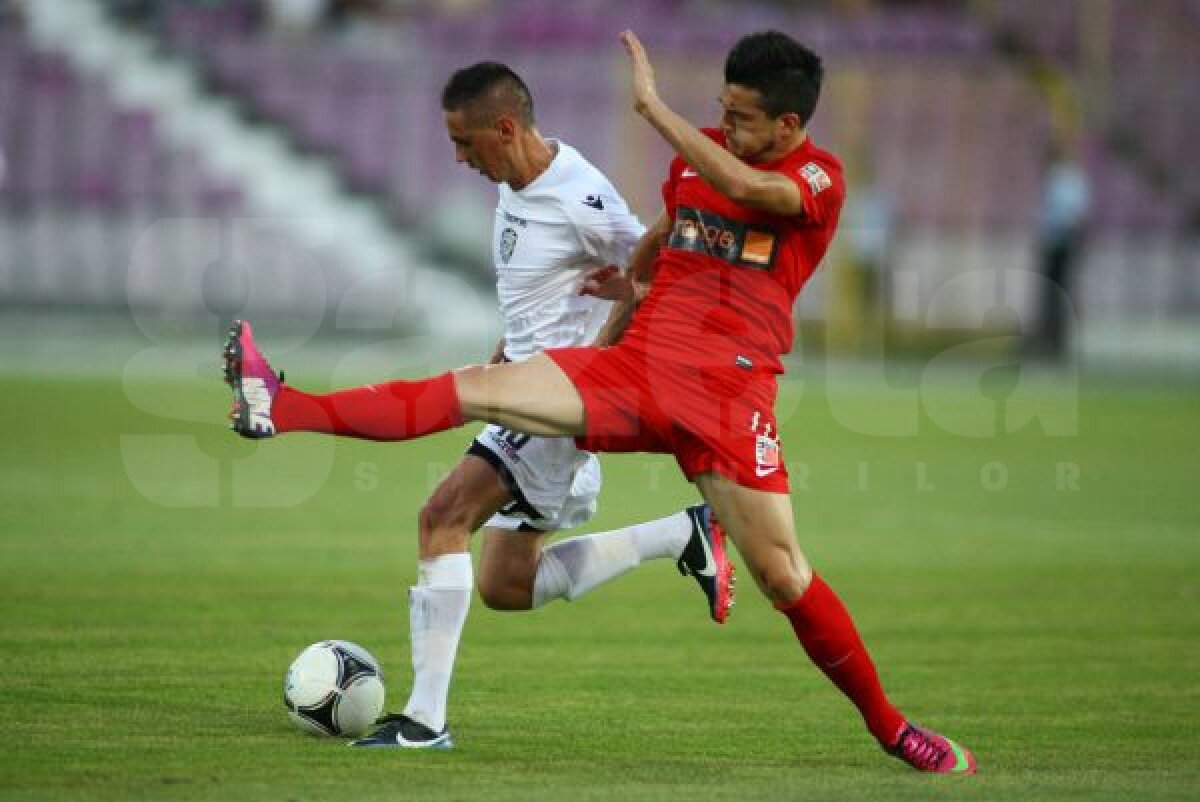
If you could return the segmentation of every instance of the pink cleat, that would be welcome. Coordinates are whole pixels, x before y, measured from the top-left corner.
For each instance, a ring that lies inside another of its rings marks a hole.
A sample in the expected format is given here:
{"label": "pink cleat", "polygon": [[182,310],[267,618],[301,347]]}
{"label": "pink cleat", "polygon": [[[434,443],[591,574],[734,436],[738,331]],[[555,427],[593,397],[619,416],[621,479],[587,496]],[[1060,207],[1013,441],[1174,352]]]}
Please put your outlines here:
{"label": "pink cleat", "polygon": [[938,773],[951,773],[974,774],[977,768],[976,761],[972,753],[952,740],[932,731],[907,723],[894,746],[886,750],[892,755],[904,761],[919,771]]}
{"label": "pink cleat", "polygon": [[282,375],[277,376],[255,345],[252,327],[248,321],[235,320],[230,328],[223,351],[223,359],[225,380],[233,392],[233,403],[229,418],[231,428],[243,437],[254,439],[270,437],[277,433],[271,415],[272,404],[281,387]]}
{"label": "pink cleat", "polygon": [[685,509],[692,523],[692,534],[682,554],[676,562],[682,576],[692,575],[705,595],[712,620],[719,624],[726,623],[734,603],[735,570],[725,550],[725,534],[707,504],[698,504]]}

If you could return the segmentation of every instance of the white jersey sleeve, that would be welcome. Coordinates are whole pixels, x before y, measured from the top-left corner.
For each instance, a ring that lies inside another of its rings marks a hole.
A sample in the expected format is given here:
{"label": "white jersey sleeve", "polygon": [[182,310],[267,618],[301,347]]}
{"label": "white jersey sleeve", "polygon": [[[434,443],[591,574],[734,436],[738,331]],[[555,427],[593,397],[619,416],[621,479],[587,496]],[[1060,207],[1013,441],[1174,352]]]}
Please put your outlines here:
{"label": "white jersey sleeve", "polygon": [[579,203],[566,205],[579,237],[584,252],[602,265],[614,264],[624,269],[628,264],[631,253],[646,228],[629,209],[625,201],[606,178],[597,171],[597,187]]}

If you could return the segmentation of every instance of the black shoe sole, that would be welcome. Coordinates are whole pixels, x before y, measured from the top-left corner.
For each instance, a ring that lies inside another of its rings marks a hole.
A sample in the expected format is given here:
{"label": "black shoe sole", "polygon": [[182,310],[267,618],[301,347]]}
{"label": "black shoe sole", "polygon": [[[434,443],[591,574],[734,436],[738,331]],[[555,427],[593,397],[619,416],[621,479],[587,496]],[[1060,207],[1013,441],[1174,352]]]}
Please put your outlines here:
{"label": "black shoe sole", "polygon": [[235,320],[230,326],[222,352],[224,381],[233,391],[234,401],[230,416],[230,428],[243,437],[250,439],[257,439],[258,435],[253,431],[249,421],[249,408],[241,386],[243,354],[240,339],[243,324],[242,320]]}

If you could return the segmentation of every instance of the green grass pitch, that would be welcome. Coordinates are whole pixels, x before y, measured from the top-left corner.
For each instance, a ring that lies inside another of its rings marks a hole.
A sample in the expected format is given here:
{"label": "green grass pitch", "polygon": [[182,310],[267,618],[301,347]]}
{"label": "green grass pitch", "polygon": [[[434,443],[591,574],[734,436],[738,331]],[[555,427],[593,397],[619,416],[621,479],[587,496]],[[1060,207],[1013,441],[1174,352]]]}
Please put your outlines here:
{"label": "green grass pitch", "polygon": [[[463,431],[412,444],[371,444],[298,436],[260,445],[239,441],[219,425],[226,394],[217,381],[147,383],[13,376],[0,379],[4,428],[0,491],[0,800],[594,800],[1176,800],[1200,798],[1200,401],[1193,387],[1153,390],[1085,384],[1078,399],[1051,382],[1023,402],[1077,416],[1079,434],[1049,437],[1036,425],[989,437],[967,437],[951,422],[974,398],[960,387],[934,388],[918,411],[917,435],[885,438],[863,430],[904,424],[912,408],[861,385],[788,384],[783,447],[798,482],[793,495],[801,544],[853,612],[895,701],[912,717],[957,737],[976,751],[982,771],[971,779],[922,777],[883,755],[866,736],[852,707],[810,666],[788,630],[744,575],[731,623],[713,626],[693,585],[666,562],[651,564],[579,601],[525,614],[497,614],[475,601],[460,651],[449,719],[461,748],[445,754],[355,750],[293,730],[281,705],[281,672],[304,644],[330,636],[355,640],[373,650],[386,666],[390,706],[402,706],[409,683],[406,590],[415,575],[415,513],[438,474],[457,459],[469,435]],[[606,490],[593,531],[671,512],[694,498],[669,459],[637,455],[605,458]]]}

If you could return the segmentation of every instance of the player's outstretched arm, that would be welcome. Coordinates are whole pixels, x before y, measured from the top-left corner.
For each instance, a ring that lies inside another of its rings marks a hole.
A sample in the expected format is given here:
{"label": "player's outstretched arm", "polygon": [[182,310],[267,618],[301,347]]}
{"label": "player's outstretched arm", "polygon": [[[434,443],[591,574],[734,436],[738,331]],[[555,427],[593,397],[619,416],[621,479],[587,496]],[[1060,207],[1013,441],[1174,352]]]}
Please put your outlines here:
{"label": "player's outstretched arm", "polygon": [[[638,303],[645,297],[654,273],[654,261],[670,232],[671,221],[664,210],[654,224],[647,228],[632,252],[628,269],[620,276],[611,276],[608,268],[601,268],[590,275],[580,292],[616,301],[594,344],[600,346],[613,345],[618,341],[627,326]],[[618,279],[621,286],[620,293],[608,292],[605,288]]]}
{"label": "player's outstretched arm", "polygon": [[794,182],[779,174],[755,169],[746,164],[711,139],[662,101],[658,94],[653,69],[643,45],[633,32],[627,30],[621,34],[621,40],[631,60],[634,107],[699,175],[722,194],[736,202],[784,216],[798,215],[804,211],[804,198],[799,188]]}
{"label": "player's outstretched arm", "polygon": [[632,280],[626,275],[622,275],[623,279],[626,283],[626,291],[622,297],[616,300],[611,309],[608,317],[595,339],[593,345],[602,347],[614,345],[619,341],[631,318],[633,311],[636,307],[635,292]]}

